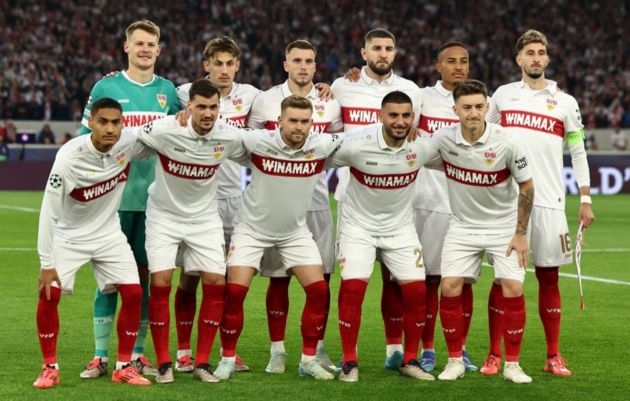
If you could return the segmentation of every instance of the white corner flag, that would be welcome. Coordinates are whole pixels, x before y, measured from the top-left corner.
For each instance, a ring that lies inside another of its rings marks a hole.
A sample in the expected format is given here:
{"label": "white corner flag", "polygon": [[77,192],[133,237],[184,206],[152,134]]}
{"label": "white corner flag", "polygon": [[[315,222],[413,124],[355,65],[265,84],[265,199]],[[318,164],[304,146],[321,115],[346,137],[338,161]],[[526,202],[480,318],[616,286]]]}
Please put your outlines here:
{"label": "white corner flag", "polygon": [[580,223],[576,238],[575,255],[575,259],[578,279],[580,296],[580,309],[583,310],[585,309],[583,291],[581,269],[581,257],[584,227],[582,223]]}

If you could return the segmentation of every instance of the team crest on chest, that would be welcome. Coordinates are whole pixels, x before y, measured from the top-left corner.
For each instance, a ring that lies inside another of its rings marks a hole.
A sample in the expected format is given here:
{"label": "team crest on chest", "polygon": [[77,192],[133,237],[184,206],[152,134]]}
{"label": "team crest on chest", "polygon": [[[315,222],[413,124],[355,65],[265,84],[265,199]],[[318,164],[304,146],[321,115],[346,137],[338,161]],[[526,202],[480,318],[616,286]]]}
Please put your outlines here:
{"label": "team crest on chest", "polygon": [[314,104],[314,109],[317,114],[319,117],[323,117],[325,114],[325,106],[321,104],[316,104],[315,106]]}
{"label": "team crest on chest", "polygon": [[219,145],[215,145],[214,150],[214,155],[215,159],[220,159],[225,149],[224,145],[217,144]]}
{"label": "team crest on chest", "polygon": [[489,150],[484,152],[484,159],[487,165],[490,166],[495,162],[497,156],[496,152],[491,149]]}
{"label": "team crest on chest", "polygon": [[549,99],[546,99],[546,106],[549,111],[553,110],[555,109],[557,105],[557,101],[551,98],[547,98]]}
{"label": "team crest on chest", "polygon": [[115,155],[115,158],[117,162],[120,166],[124,166],[124,165],[126,161],[126,153],[123,151],[119,152]]}
{"label": "team crest on chest", "polygon": [[410,168],[412,168],[415,166],[417,158],[417,154],[414,152],[415,153],[410,153],[406,155],[406,157],[407,163]]}
{"label": "team crest on chest", "polygon": [[167,95],[158,93],[156,96],[157,96],[157,100],[161,108],[165,108],[165,107],[167,103]]}
{"label": "team crest on chest", "polygon": [[243,107],[243,102],[242,98],[235,98],[237,99],[232,99],[232,102],[235,108],[235,110],[240,111],[238,112],[242,111]]}
{"label": "team crest on chest", "polygon": [[314,149],[309,149],[304,152],[305,156],[304,155],[305,159],[309,160],[313,158],[314,154]]}

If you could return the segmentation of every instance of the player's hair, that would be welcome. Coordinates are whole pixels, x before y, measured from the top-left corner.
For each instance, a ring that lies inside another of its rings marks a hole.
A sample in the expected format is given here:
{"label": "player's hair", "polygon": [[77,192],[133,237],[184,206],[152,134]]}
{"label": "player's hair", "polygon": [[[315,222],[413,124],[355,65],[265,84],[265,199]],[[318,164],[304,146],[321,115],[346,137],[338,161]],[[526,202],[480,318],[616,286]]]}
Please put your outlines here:
{"label": "player's hair", "polygon": [[449,41],[447,42],[442,44],[439,48],[437,53],[436,60],[439,60],[440,57],[443,52],[447,49],[453,47],[460,47],[466,50],[468,54],[469,50],[467,46],[463,43],[459,41]]}
{"label": "player's hair", "polygon": [[300,96],[292,95],[285,98],[281,103],[281,114],[283,114],[288,108],[292,108],[304,110],[310,110],[312,113],[313,107],[311,101],[306,98]]}
{"label": "player's hair", "polygon": [[158,25],[151,21],[146,19],[144,20],[139,20],[132,23],[127,27],[125,31],[127,42],[135,30],[142,30],[150,34],[157,36],[159,41],[160,35],[160,29]]}
{"label": "player's hair", "polygon": [[313,44],[306,40],[303,40],[299,39],[301,40],[296,40],[290,43],[287,47],[285,51],[285,56],[288,56],[289,52],[294,48],[306,50],[312,50],[313,52],[316,57],[317,53],[316,49]]}
{"label": "player's hair", "polygon": [[119,102],[111,98],[105,97],[97,100],[92,104],[90,111],[90,115],[92,116],[96,115],[97,112],[102,109],[116,109],[122,113],[122,107]]}
{"label": "player's hair", "polygon": [[393,91],[386,94],[381,103],[381,108],[383,108],[386,104],[390,103],[397,104],[412,104],[412,100],[408,95],[401,91]]}
{"label": "player's hair", "polygon": [[225,52],[231,54],[234,58],[239,59],[241,52],[239,47],[235,40],[230,37],[226,36],[219,36],[219,37],[211,39],[206,45],[203,52],[203,60],[207,61],[216,54],[220,52]]}
{"label": "player's hair", "polygon": [[218,88],[212,83],[208,79],[202,78],[193,82],[190,88],[189,93],[189,99],[192,101],[196,95],[206,98],[211,98],[216,95],[220,97],[219,95],[220,93]]}
{"label": "player's hair", "polygon": [[518,54],[526,46],[532,43],[539,43],[547,47],[548,45],[547,39],[545,35],[541,32],[533,29],[530,29],[523,34],[517,41],[515,47],[515,53]]}
{"label": "player's hair", "polygon": [[456,85],[453,91],[453,98],[455,102],[462,96],[478,94],[482,94],[486,99],[488,96],[488,92],[485,84],[480,81],[472,79],[468,79]]}
{"label": "player's hair", "polygon": [[364,42],[365,44],[370,43],[372,39],[377,38],[388,38],[393,40],[395,46],[395,44],[396,40],[394,34],[387,30],[383,28],[376,28],[371,30],[366,34],[364,38]]}

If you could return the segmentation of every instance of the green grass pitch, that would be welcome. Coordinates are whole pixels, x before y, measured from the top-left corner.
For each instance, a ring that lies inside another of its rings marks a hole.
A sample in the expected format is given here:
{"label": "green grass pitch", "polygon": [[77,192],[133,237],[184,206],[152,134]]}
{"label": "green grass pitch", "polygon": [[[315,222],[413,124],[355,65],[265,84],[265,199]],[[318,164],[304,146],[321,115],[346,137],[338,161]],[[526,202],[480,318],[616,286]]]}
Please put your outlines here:
{"label": "green grass pitch", "polygon": [[[487,378],[473,372],[453,383],[415,381],[383,369],[384,351],[383,327],[380,314],[380,274],[374,273],[363,307],[363,318],[359,341],[361,376],[359,383],[321,382],[298,377],[297,370],[300,353],[299,319],[304,300],[303,292],[295,280],[291,286],[291,304],[286,342],[288,355],[287,372],[282,375],[264,374],[269,349],[264,304],[266,279],[255,278],[246,303],[245,327],[238,348],[240,354],[252,368],[252,372],[239,374],[232,381],[216,384],[205,384],[192,380],[189,374],[176,374],[176,384],[141,388],[111,383],[109,376],[94,380],[82,380],[77,376],[93,355],[92,302],[95,285],[89,266],[82,268],[77,278],[74,295],[61,297],[60,310],[61,325],[58,350],[62,381],[57,388],[45,391],[34,389],[31,385],[39,372],[41,361],[35,326],[38,266],[36,249],[38,212],[42,194],[38,192],[0,192],[0,311],[0,400],[156,400],[301,399],[387,399],[462,400],[485,399],[544,400],[630,399],[630,382],[627,368],[630,333],[630,244],[628,237],[630,222],[630,196],[593,197],[596,223],[586,232],[582,274],[616,282],[585,281],[586,310],[579,310],[578,284],[576,278],[561,276],[563,303],[561,348],[574,375],[563,379],[542,372],[545,361],[545,344],[537,309],[537,285],[533,273],[526,276],[527,323],[520,363],[534,379],[533,384],[520,386],[505,382],[501,376]],[[492,273],[491,268],[484,268],[480,281],[475,287],[475,310],[467,347],[474,361],[480,364],[488,351],[486,304]],[[326,338],[328,352],[334,360],[340,359],[340,344],[337,326],[337,295],[340,276],[334,275],[331,287],[333,300]],[[567,208],[573,239],[576,231],[577,197],[568,197]],[[447,359],[444,339],[438,325],[436,333],[439,372]],[[153,344],[148,336],[146,347],[149,358],[154,361]],[[175,353],[176,337],[174,326],[171,332],[171,351]],[[561,272],[575,274],[575,266],[565,266]],[[110,355],[115,358],[115,334],[110,346]],[[218,339],[216,340],[212,360],[217,363]]]}

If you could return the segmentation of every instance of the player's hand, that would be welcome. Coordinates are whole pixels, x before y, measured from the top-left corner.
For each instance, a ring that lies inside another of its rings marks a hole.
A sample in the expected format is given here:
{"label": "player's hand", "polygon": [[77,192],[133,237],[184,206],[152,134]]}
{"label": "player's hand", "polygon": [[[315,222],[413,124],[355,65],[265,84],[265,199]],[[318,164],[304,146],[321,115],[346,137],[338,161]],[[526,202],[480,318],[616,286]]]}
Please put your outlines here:
{"label": "player's hand", "polygon": [[61,288],[61,282],[56,269],[40,269],[40,274],[38,282],[38,293],[41,293],[41,291],[44,287],[46,290],[46,299],[50,301],[50,289],[53,282],[57,283],[58,287]]}
{"label": "player's hand", "polygon": [[520,267],[527,268],[528,262],[528,242],[526,234],[515,234],[512,238],[509,244],[506,252],[506,256],[509,257],[514,249],[517,254],[518,258]]}
{"label": "player's hand", "polygon": [[318,91],[318,98],[321,100],[328,101],[334,99],[334,94],[331,89],[330,85],[329,85],[325,83],[317,83],[313,85],[315,86],[315,87]]}
{"label": "player's hand", "polygon": [[357,67],[353,67],[348,70],[344,76],[344,78],[352,82],[357,82],[360,78],[361,74],[361,70]]}
{"label": "player's hand", "polygon": [[178,122],[182,127],[186,127],[190,114],[189,109],[185,108],[176,113],[175,117]]}
{"label": "player's hand", "polygon": [[102,79],[103,79],[115,76],[120,72],[117,71],[112,71],[108,73],[101,78]]}
{"label": "player's hand", "polygon": [[588,228],[592,223],[595,219],[595,217],[591,207],[591,204],[585,203],[581,203],[579,210],[579,216],[578,220],[580,224],[583,224],[584,228]]}
{"label": "player's hand", "polygon": [[420,135],[418,129],[414,126],[413,125],[410,129],[408,134],[407,137],[408,142],[414,142]]}

